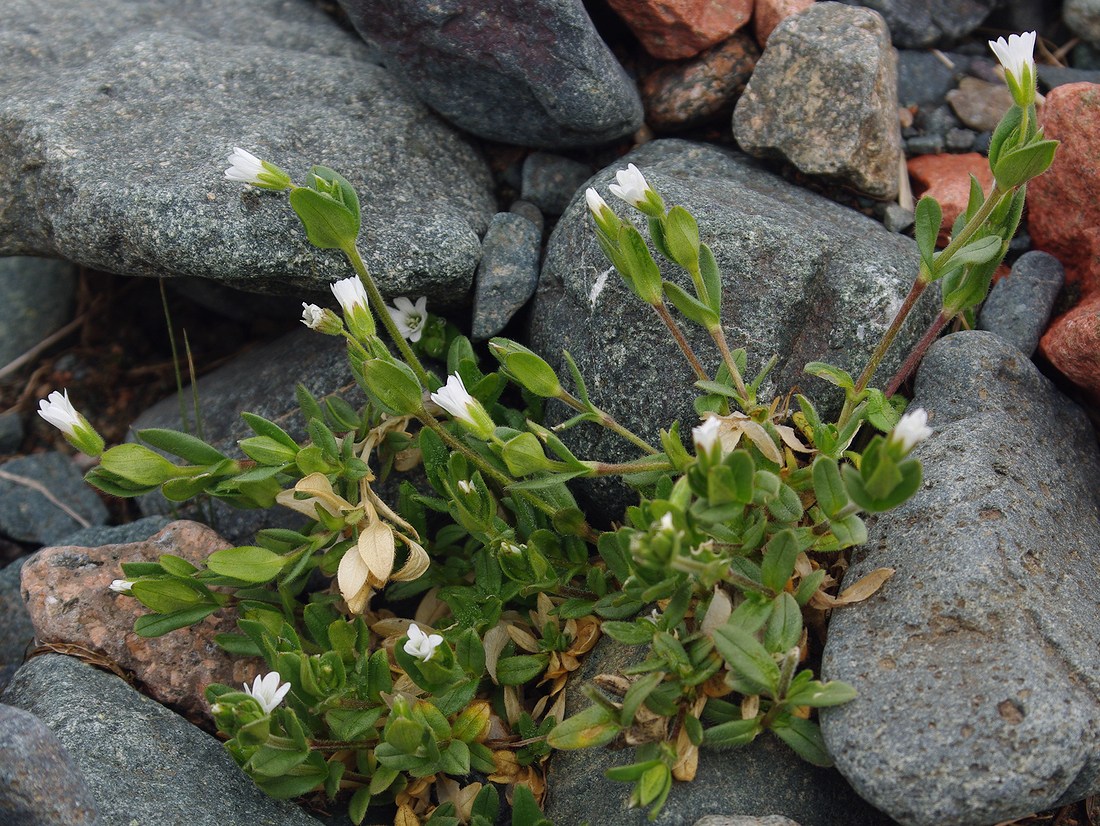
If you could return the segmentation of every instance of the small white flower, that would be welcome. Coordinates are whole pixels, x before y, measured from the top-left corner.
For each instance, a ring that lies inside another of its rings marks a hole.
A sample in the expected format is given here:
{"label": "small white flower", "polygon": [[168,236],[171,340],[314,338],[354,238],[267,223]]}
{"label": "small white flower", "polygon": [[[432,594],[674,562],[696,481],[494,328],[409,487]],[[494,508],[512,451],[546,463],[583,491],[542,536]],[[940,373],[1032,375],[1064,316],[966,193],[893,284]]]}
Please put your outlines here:
{"label": "small white flower", "polygon": [[670,532],[674,530],[674,526],[673,517],[671,512],[666,512],[659,521],[659,529],[663,531],[668,531]]}
{"label": "small white flower", "polygon": [[302,323],[313,330],[319,330],[324,319],[324,312],[322,308],[317,305],[303,302]]}
{"label": "small white flower", "polygon": [[641,208],[648,202],[648,193],[652,191],[646,180],[635,164],[631,163],[626,170],[619,170],[616,174],[617,183],[608,186],[611,193],[636,208]]}
{"label": "small white flower", "polygon": [[523,545],[519,545],[508,541],[503,541],[501,545],[501,550],[505,553],[515,556],[522,555],[527,546]]}
{"label": "small white flower", "polygon": [[925,440],[933,434],[933,430],[927,425],[928,417],[927,412],[920,407],[904,414],[890,435],[890,441],[900,447],[903,453],[908,453],[920,442]]}
{"label": "small white flower", "polygon": [[475,493],[475,487],[471,481],[467,480],[460,480],[457,485],[460,491],[467,495]]}
{"label": "small white flower", "polygon": [[50,393],[46,400],[39,400],[39,415],[48,422],[69,437],[76,437],[76,429],[81,423],[81,417],[69,400],[66,389],[64,393],[57,391]]}
{"label": "small white flower", "polygon": [[719,437],[720,422],[718,418],[714,417],[708,417],[703,423],[692,428],[692,435],[697,454],[709,453],[718,441]]}
{"label": "small white flower", "polygon": [[291,186],[290,177],[280,168],[259,158],[239,147],[235,147],[229,157],[230,167],[223,173],[228,180],[245,183],[257,187],[277,191],[285,190]]}
{"label": "small white flower", "polygon": [[110,583],[109,588],[112,591],[118,593],[130,593],[134,582],[123,579],[115,579]]}
{"label": "small white flower", "polygon": [[471,413],[476,402],[466,389],[460,375],[456,373],[449,375],[445,386],[431,394],[431,400],[448,412],[452,417],[473,426],[476,424]]}
{"label": "small white flower", "polygon": [[1033,55],[1036,36],[1036,32],[1028,32],[1021,34],[1011,34],[1006,42],[1003,36],[994,41],[989,41],[989,45],[1002,65],[1006,73],[1013,75],[1018,81],[1023,78],[1026,70],[1034,71],[1034,59]]}
{"label": "small white flower", "polygon": [[653,608],[649,615],[643,616],[642,619],[656,625],[660,622],[661,616],[657,608]]}
{"label": "small white flower", "polygon": [[603,210],[610,210],[609,206],[594,188],[588,187],[585,194],[588,208],[595,216],[601,214]]}
{"label": "small white flower", "polygon": [[357,307],[366,310],[368,306],[368,298],[364,287],[358,276],[354,276],[332,283],[331,289],[345,314],[350,316]]}
{"label": "small white flower", "polygon": [[426,309],[427,297],[422,295],[415,304],[405,297],[398,297],[394,299],[394,307],[386,306],[386,310],[397,326],[400,333],[404,338],[414,343],[420,340],[425,325],[428,319],[428,314]]}
{"label": "small white flower", "polygon": [[408,639],[403,647],[404,651],[411,656],[426,662],[432,657],[436,649],[443,641],[442,636],[435,634],[427,635],[414,623],[408,628]]}
{"label": "small white flower", "polygon": [[284,683],[280,685],[281,675],[277,672],[271,672],[261,677],[256,677],[251,688],[244,683],[244,691],[256,700],[265,713],[269,714],[278,706],[289,691],[291,687],[290,683]]}

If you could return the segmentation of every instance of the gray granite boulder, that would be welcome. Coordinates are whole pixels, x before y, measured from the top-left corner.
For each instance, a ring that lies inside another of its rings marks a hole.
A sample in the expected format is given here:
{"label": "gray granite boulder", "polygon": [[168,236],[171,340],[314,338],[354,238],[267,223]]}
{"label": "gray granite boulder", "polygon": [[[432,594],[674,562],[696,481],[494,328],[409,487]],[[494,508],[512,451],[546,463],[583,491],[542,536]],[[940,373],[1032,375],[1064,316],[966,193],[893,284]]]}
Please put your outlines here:
{"label": "gray granite boulder", "polygon": [[751,155],[785,159],[805,173],[838,180],[870,195],[888,199],[897,196],[901,147],[897,110],[897,61],[884,20],[874,12],[824,1],[786,19],[770,34],[767,45],[734,111],[733,126],[738,145]]}
{"label": "gray granite boulder", "polygon": [[[643,225],[636,213],[606,193],[615,171],[633,161],[670,205],[683,204],[698,220],[702,239],[712,247],[724,282],[723,324],[731,346],[748,349],[748,377],[753,377],[774,354],[779,360],[759,394],[766,401],[799,385],[826,413],[840,411],[841,392],[801,372],[808,361],[828,361],[858,374],[907,291],[917,270],[917,252],[912,240],[888,232],[880,223],[788,183],[745,156],[677,139],[648,143],[589,181],[619,214]],[[685,428],[695,425],[693,372],[651,309],[630,293],[598,246],[582,195],[564,213],[550,239],[531,316],[530,346],[568,377],[560,351],[565,348],[576,359],[594,402],[644,438],[652,440],[676,418]],[[591,424],[567,431],[563,438],[583,457],[615,462],[635,454],[617,437]],[[904,328],[881,373],[885,382],[935,313],[935,303],[925,298]],[[714,372],[720,359],[706,332],[685,322],[681,326],[708,371]],[[664,275],[689,288],[689,278],[678,268],[662,264]],[[555,404],[548,407],[548,415],[565,419],[568,413]],[[624,500],[604,502],[610,519]]]}
{"label": "gray granite boulder", "polygon": [[5,757],[0,763],[0,810],[7,824],[14,826],[97,826],[101,824],[92,795],[80,772],[58,739],[41,720],[29,712],[0,703],[0,751]]}
{"label": "gray granite boulder", "polygon": [[118,677],[70,657],[52,654],[31,659],[18,673],[2,696],[3,702],[35,714],[53,732],[83,774],[105,826],[125,826],[129,824],[185,823],[189,826],[316,826],[316,821],[293,804],[268,797],[236,765],[218,740],[140,693]]}
{"label": "gray granite boulder", "polygon": [[924,487],[900,509],[869,519],[869,541],[854,557],[847,579],[854,581],[876,567],[888,566],[898,572],[868,601],[833,613],[822,664],[823,678],[845,680],[859,692],[854,702],[822,712],[823,734],[840,771],[863,797],[907,826],[976,826],[1009,820],[1100,792],[1100,574],[1094,561],[1100,544],[1099,459],[1095,433],[1080,409],[1064,398],[1017,348],[988,332],[974,331],[947,336],[931,347],[918,374],[913,403],[928,410],[934,435],[914,452],[924,465]]}
{"label": "gray granite boulder", "polygon": [[1045,252],[1036,250],[1023,254],[1013,265],[1009,275],[1000,279],[993,287],[982,306],[977,327],[995,333],[1015,345],[1027,356],[1033,355],[1043,332],[1047,327],[1054,304],[1065,280],[1064,268],[1057,258]]}
{"label": "gray granite boulder", "polygon": [[0,258],[0,288],[5,299],[0,304],[0,367],[4,366],[54,332],[69,320],[75,284],[75,274],[71,265],[63,262],[17,256]]}
{"label": "gray granite boulder", "polygon": [[636,88],[596,31],[580,0],[339,0],[342,7],[365,40],[380,53],[386,66],[414,89],[417,96],[452,123],[472,133],[494,141],[546,148],[598,144],[626,136],[641,128],[644,111]]}
{"label": "gray granite boulder", "polygon": [[967,35],[983,22],[993,9],[1004,4],[1001,0],[840,0],[845,3],[871,8],[883,15],[889,27],[895,45],[907,48],[921,48],[939,44],[949,44]]}
{"label": "gray granite boulder", "polygon": [[23,456],[0,464],[0,534],[25,543],[51,544],[61,540],[79,528],[104,524],[108,516],[106,508],[95,492],[84,483],[82,473],[71,458],[55,452]]}
{"label": "gray granite boulder", "polygon": [[81,4],[10,0],[5,6],[0,59],[0,254],[30,254],[61,258],[115,273],[152,276],[198,275],[256,293],[318,290],[351,272],[340,254],[310,247],[284,195],[262,192],[222,179],[228,153],[237,145],[284,167],[300,183],[313,163],[336,168],[358,188],[363,207],[362,253],[388,294],[414,293],[453,302],[468,294],[479,253],[479,238],[495,209],[488,170],[478,151],[419,102],[388,72],[367,62],[369,49],[311,3],[283,0],[110,2]]}

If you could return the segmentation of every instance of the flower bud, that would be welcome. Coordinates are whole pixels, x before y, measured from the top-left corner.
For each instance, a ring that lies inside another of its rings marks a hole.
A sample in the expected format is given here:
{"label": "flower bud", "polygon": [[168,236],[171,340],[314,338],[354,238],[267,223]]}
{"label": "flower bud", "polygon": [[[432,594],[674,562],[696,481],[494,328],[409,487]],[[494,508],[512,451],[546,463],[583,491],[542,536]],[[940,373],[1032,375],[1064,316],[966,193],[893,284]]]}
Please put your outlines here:
{"label": "flower bud", "polygon": [[226,169],[224,174],[227,179],[248,184],[258,188],[276,191],[283,191],[291,187],[291,180],[288,174],[278,167],[255,156],[240,147],[235,147],[229,157],[230,167]]}
{"label": "flower bud", "polygon": [[72,406],[65,389],[64,393],[53,391],[46,400],[41,400],[39,404],[39,415],[52,425],[60,430],[70,444],[87,455],[95,457],[103,453],[105,446],[104,441],[86,419]]}

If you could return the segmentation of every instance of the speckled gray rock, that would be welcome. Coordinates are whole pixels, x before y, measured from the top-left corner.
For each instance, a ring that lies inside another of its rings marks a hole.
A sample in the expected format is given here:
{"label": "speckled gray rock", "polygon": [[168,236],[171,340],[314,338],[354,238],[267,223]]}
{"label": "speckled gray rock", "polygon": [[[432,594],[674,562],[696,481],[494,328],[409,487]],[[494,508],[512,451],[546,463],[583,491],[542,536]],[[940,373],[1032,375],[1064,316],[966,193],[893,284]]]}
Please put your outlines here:
{"label": "speckled gray rock", "polygon": [[[293,391],[300,382],[318,399],[337,394],[354,404],[362,404],[363,398],[351,375],[343,340],[323,335],[303,328],[270,343],[256,348],[201,378],[197,385],[203,417],[203,432],[207,441],[230,456],[242,457],[236,442],[253,434],[239,414],[243,411],[252,412],[278,424],[296,438],[305,438],[305,425]],[[205,505],[169,502],[157,492],[139,498],[139,504],[144,514],[173,514],[210,524],[227,540],[243,544],[250,542],[255,531],[262,527],[284,527],[301,526],[303,519],[293,512],[280,507],[267,511],[236,509],[215,501]],[[181,424],[179,403],[174,394],[143,412],[133,424],[133,430],[154,427],[194,431],[194,420]]]}
{"label": "speckled gray rock", "polygon": [[[0,464],[0,469],[7,478],[0,477],[0,534],[21,542],[52,545],[81,527],[106,523],[108,515],[105,506],[92,489],[84,483],[82,474],[71,459],[59,453],[52,452],[28,455]],[[84,525],[38,489],[43,488],[57,500],[84,520]]]}
{"label": "speckled gray rock", "polygon": [[14,453],[18,451],[24,436],[24,427],[22,417],[18,411],[14,410],[0,412],[0,455]]}
{"label": "speckled gray rock", "polygon": [[1064,283],[1065,273],[1062,265],[1053,255],[1040,251],[1031,251],[1020,257],[1013,265],[1010,275],[999,280],[994,286],[982,307],[977,328],[995,333],[1016,346],[1027,356],[1033,355],[1043,332],[1046,328],[1055,301]]}
{"label": "speckled gray rock", "polygon": [[1044,92],[1059,86],[1077,82],[1100,83],[1100,69],[1087,70],[1053,66],[1037,65],[1036,69],[1040,87]]}
{"label": "speckled gray rock", "polygon": [[1100,46],[1100,2],[1096,0],[1065,0],[1063,7],[1063,19],[1066,25],[1073,33],[1093,46]]}
{"label": "speckled gray rock", "polygon": [[0,304],[0,367],[19,356],[69,320],[75,279],[72,266],[64,262],[18,256],[0,258],[0,288],[5,299]]}
{"label": "speckled gray rock", "polygon": [[918,374],[913,404],[928,409],[934,435],[914,452],[924,465],[925,482],[916,496],[900,508],[869,521],[869,542],[856,554],[846,579],[854,581],[876,567],[892,567],[898,572],[869,600],[833,614],[822,664],[823,678],[846,680],[858,691],[856,701],[821,713],[824,737],[839,769],[863,797],[908,826],[970,826],[1002,822],[1100,792],[1100,575],[1094,561],[1100,538],[1097,436],[1080,410],[1062,396],[1017,348],[988,332],[974,331],[947,336],[931,347]]}
{"label": "speckled gray rock", "polygon": [[18,673],[2,697],[4,702],[31,712],[45,722],[72,757],[91,790],[105,826],[125,826],[129,824],[186,823],[190,826],[316,826],[316,821],[290,803],[269,798],[238,768],[219,741],[138,692],[121,679],[66,656],[51,654],[32,659]]}
{"label": "speckled gray rock", "polygon": [[882,14],[888,25],[895,45],[907,48],[922,48],[937,44],[948,44],[968,34],[981,24],[993,8],[1003,4],[1000,0],[840,0],[846,3],[871,8]]}
{"label": "speckled gray rock", "polygon": [[542,211],[534,204],[528,201],[522,200],[515,200],[509,208],[509,211],[525,218],[531,222],[540,231],[540,237],[544,227],[544,217]]}
{"label": "speckled gray rock", "polygon": [[555,154],[544,152],[533,152],[524,159],[522,170],[522,181],[521,198],[535,204],[544,214],[557,216],[563,212],[580,186],[584,184],[594,171],[586,164]]}
{"label": "speckled gray rock", "polygon": [[457,126],[494,141],[544,148],[599,144],[631,134],[643,125],[643,109],[636,88],[597,33],[580,0],[349,0],[339,2],[366,41],[380,52],[386,65],[412,87],[422,100]]}
{"label": "speckled gray rock", "polygon": [[20,593],[20,570],[25,559],[19,559],[0,569],[0,692],[5,687],[22,663],[29,647],[34,638],[34,630],[30,617]]}
{"label": "speckled gray rock", "polygon": [[876,197],[891,198],[897,196],[901,143],[897,115],[897,79],[896,58],[884,20],[875,12],[824,1],[784,20],[771,34],[766,48],[734,110],[734,133],[740,147],[752,155],[785,159],[805,173],[833,178]]}
{"label": "speckled gray rock", "polygon": [[[766,733],[746,747],[723,751],[701,748],[696,778],[689,783],[675,783],[662,812],[654,822],[647,819],[647,810],[627,807],[633,784],[608,780],[603,774],[609,768],[631,763],[633,750],[592,749],[554,752],[547,775],[548,794],[544,811],[555,824],[577,824],[585,822],[602,826],[641,826],[652,822],[659,826],[691,826],[703,816],[750,816],[745,826],[789,826],[788,817],[805,826],[889,826],[892,821],[859,798],[835,770],[816,767],[802,760],[775,737]],[[592,702],[582,695],[583,685],[600,673],[613,673],[638,661],[644,647],[628,647],[605,638],[591,651],[578,676],[573,677],[567,689],[567,717],[588,706]],[[781,815],[779,823],[757,817]]]}
{"label": "speckled gray rock", "polygon": [[[877,222],[770,174],[746,156],[676,139],[650,142],[601,172],[591,182],[621,216],[629,216],[645,232],[640,216],[607,193],[615,171],[633,161],[669,204],[683,204],[698,220],[702,239],[712,247],[724,280],[723,323],[731,346],[748,348],[748,377],[754,376],[773,354],[778,363],[761,388],[761,398],[769,400],[797,385],[824,411],[838,412],[842,400],[837,390],[802,373],[805,363],[821,359],[858,373],[916,275],[917,252],[911,239],[890,233]],[[567,377],[561,352],[564,347],[576,359],[594,401],[630,429],[652,440],[676,418],[686,427],[695,424],[693,374],[665,328],[650,309],[630,292],[598,247],[582,193],[562,216],[549,242],[531,318],[531,346]],[[563,437],[584,457],[613,462],[633,455],[624,442],[598,427],[570,429]],[[882,369],[888,377],[933,316],[933,302],[920,303]],[[716,370],[719,356],[706,333],[686,323],[681,325],[707,370]],[[681,270],[664,264],[663,274],[687,288],[691,283]],[[604,500],[605,518],[615,518],[617,505]],[[548,415],[569,415],[552,404]]]}
{"label": "speckled gray rock", "polygon": [[514,314],[524,306],[534,293],[538,283],[541,232],[532,222],[520,215],[509,212],[495,215],[483,243],[483,254],[477,270],[472,331],[473,340],[488,339],[503,330]]}
{"label": "speckled gray rock", "polygon": [[259,192],[222,178],[227,156],[235,144],[278,164],[300,182],[312,163],[335,167],[358,188],[363,209],[362,252],[385,293],[427,295],[443,304],[467,296],[479,253],[479,239],[494,209],[487,167],[475,148],[421,104],[389,72],[366,62],[370,50],[312,3],[284,0],[107,2],[82,4],[8,0],[0,46],[0,203],[0,254],[32,254],[63,258],[116,273],[153,276],[194,275],[250,291],[292,293],[321,288],[351,272],[340,254],[311,247],[284,195]]}
{"label": "speckled gray rock", "polygon": [[5,757],[0,762],[0,811],[5,823],[14,826],[97,826],[101,824],[92,794],[72,759],[53,732],[35,715],[10,705],[0,704],[0,753]]}
{"label": "speckled gray rock", "polygon": [[746,816],[708,815],[696,821],[692,826],[800,826],[794,821],[782,816],[764,816],[760,817]]}
{"label": "speckled gray rock", "polygon": [[945,55],[951,66],[938,55],[928,50],[899,49],[897,53],[898,63],[898,104],[904,108],[912,105],[925,106],[941,104],[949,90],[954,88],[967,71],[971,61],[970,57],[951,52]]}
{"label": "speckled gray rock", "polygon": [[105,545],[126,544],[138,542],[154,536],[174,520],[164,516],[155,515],[142,518],[126,524],[113,526],[94,526],[80,529],[66,536],[55,544],[88,548],[93,548]]}

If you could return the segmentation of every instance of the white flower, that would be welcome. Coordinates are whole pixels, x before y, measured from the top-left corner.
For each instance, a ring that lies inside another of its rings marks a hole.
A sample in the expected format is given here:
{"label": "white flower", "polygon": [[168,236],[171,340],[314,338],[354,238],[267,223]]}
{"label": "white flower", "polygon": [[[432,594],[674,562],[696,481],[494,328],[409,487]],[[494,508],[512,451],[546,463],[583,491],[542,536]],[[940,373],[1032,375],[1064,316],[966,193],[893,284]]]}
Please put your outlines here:
{"label": "white flower", "polygon": [[719,437],[720,422],[718,418],[714,417],[708,417],[703,423],[697,426],[692,428],[692,435],[697,454],[705,453],[709,453],[718,441]]}
{"label": "white flower", "polygon": [[239,147],[235,147],[229,157],[230,167],[224,171],[225,177],[230,180],[244,183],[261,188],[278,191],[285,190],[291,186],[290,177],[280,168],[259,158]]}
{"label": "white flower", "polygon": [[1007,41],[1002,37],[995,41],[989,41],[989,45],[1004,69],[1007,81],[1016,103],[1025,108],[1035,101],[1035,81],[1036,75],[1033,55],[1036,36],[1035,32],[1027,32],[1020,35],[1014,34],[1010,35]]}
{"label": "white flower", "polygon": [[313,330],[319,330],[324,319],[324,312],[322,308],[317,305],[303,302],[302,323]]}
{"label": "white flower", "polygon": [[609,206],[594,188],[588,187],[585,194],[588,209],[595,215],[599,215],[604,210],[610,210]]}
{"label": "white flower", "polygon": [[48,422],[69,437],[76,437],[76,427],[81,426],[81,417],[69,400],[66,389],[64,393],[56,391],[51,392],[46,400],[39,400],[39,415]]}
{"label": "white flower", "polygon": [[478,401],[472,397],[466,389],[460,376],[456,373],[450,375],[445,386],[431,394],[431,400],[449,413],[453,418],[469,428],[476,434],[486,439],[491,436],[494,428],[491,418]]}
{"label": "white flower", "polygon": [[426,308],[427,300],[426,296],[421,296],[414,305],[407,297],[398,297],[394,299],[394,307],[386,306],[386,310],[397,326],[400,333],[404,338],[414,343],[420,340],[428,317]]}
{"label": "white flower", "polygon": [[332,283],[331,289],[346,315],[351,315],[355,308],[368,309],[368,299],[365,288],[357,275]]}
{"label": "white flower", "polygon": [[928,416],[926,411],[920,407],[904,414],[890,435],[890,441],[902,449],[902,453],[908,453],[919,443],[932,435],[933,431],[927,424]]}
{"label": "white flower", "polygon": [[289,691],[291,687],[290,683],[284,683],[280,685],[281,675],[277,672],[271,672],[261,677],[256,677],[251,688],[244,683],[244,691],[256,700],[265,713],[269,714],[278,706]]}
{"label": "white flower", "polygon": [[404,651],[411,656],[426,662],[432,657],[436,649],[443,641],[442,636],[435,634],[427,635],[414,623],[408,628],[408,639],[403,647]]}
{"label": "white flower", "polygon": [[128,593],[132,590],[133,583],[132,581],[121,579],[115,579],[110,583],[109,588],[112,591],[118,593]]}
{"label": "white flower", "polygon": [[501,545],[501,550],[505,553],[516,556],[522,555],[527,546],[523,545],[519,545],[508,541],[503,541]]}
{"label": "white flower", "polygon": [[475,493],[475,487],[471,481],[467,480],[460,480],[457,484],[459,490],[468,495]]}
{"label": "white flower", "polygon": [[619,170],[616,174],[617,183],[609,186],[610,193],[637,208],[641,208],[648,202],[648,193],[652,191],[646,180],[635,164],[631,163],[626,170]]}

